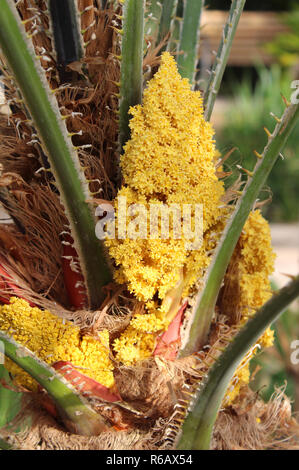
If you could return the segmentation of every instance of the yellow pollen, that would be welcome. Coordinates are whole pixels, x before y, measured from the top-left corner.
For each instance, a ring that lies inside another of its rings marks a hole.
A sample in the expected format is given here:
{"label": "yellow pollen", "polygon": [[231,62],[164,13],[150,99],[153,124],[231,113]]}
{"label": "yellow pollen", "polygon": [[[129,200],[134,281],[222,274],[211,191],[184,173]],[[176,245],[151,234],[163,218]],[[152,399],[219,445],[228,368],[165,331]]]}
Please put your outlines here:
{"label": "yellow pollen", "polygon": [[[192,207],[190,216],[191,226],[195,228],[195,205],[202,205],[203,215],[203,244],[197,249],[190,249],[182,229],[180,238],[175,237],[171,216],[170,223],[169,237],[164,239],[160,237],[151,238],[148,226],[145,228],[147,236],[142,238],[119,237],[117,232],[115,238],[106,241],[111,256],[116,263],[115,279],[120,283],[126,283],[130,291],[141,301],[147,302],[148,311],[153,312],[153,298],[163,300],[169,291],[177,284],[182,268],[184,272],[184,295],[188,294],[190,288],[203,274],[209,263],[208,251],[215,246],[216,240],[211,240],[210,233],[219,231],[219,221],[224,213],[220,199],[224,192],[223,183],[217,179],[215,163],[218,155],[213,137],[214,132],[210,123],[204,120],[202,99],[200,91],[192,91],[189,81],[180,77],[175,60],[169,53],[163,53],[160,68],[148,85],[144,93],[143,104],[131,108],[131,138],[125,146],[121,162],[123,185],[115,201],[117,221],[121,210],[118,206],[119,196],[126,197],[127,209],[132,203],[145,205],[148,214],[153,204],[162,211],[162,206],[169,208],[175,203],[180,209],[182,215],[184,205],[188,204]],[[151,352],[152,342],[147,335],[146,328],[150,331],[161,328],[159,322],[152,317],[145,328],[139,319],[134,318],[128,328],[114,346],[119,360],[127,363],[129,358],[140,359]],[[131,222],[136,222],[135,217],[127,217],[127,233]],[[152,327],[156,320],[158,325]],[[160,218],[159,231],[162,223]]]}
{"label": "yellow pollen", "polygon": [[[98,339],[87,335],[82,336],[79,328],[68,321],[63,320],[47,311],[43,311],[36,307],[32,307],[23,299],[12,297],[9,305],[0,305],[0,330],[6,331],[10,328],[13,338],[19,343],[24,345],[49,365],[59,361],[68,361],[77,366],[79,371],[105,386],[110,387],[114,384],[113,365],[109,358],[109,334],[107,329],[98,333]],[[36,389],[37,383],[25,372],[7,358],[4,366],[15,376],[16,381],[32,390]]]}

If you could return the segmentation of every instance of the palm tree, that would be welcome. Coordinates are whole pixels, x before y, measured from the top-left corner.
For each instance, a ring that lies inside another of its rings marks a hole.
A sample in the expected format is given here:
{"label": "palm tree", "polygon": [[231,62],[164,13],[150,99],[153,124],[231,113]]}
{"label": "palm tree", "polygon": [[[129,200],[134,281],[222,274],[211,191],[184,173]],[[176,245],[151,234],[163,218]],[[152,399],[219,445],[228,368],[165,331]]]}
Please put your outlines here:
{"label": "palm tree", "polygon": [[[299,115],[298,105],[287,103],[283,117],[275,117],[274,131],[266,130],[269,142],[261,153],[253,148],[258,161],[253,172],[240,168],[244,176],[228,189],[224,187],[224,160],[216,150],[210,119],[245,0],[233,0],[219,49],[203,97],[196,80],[201,12],[205,2],[197,0],[151,0],[94,1],[90,0],[2,0],[0,15],[1,65],[9,113],[0,117],[1,166],[0,199],[12,222],[0,226],[0,278],[1,282],[0,337],[5,356],[0,389],[0,444],[2,448],[162,449],[251,448],[296,447],[297,426],[281,393],[267,405],[252,395],[249,388],[249,361],[260,348],[273,344],[273,334],[269,326],[299,293],[299,277],[294,278],[286,288],[272,294],[268,278],[274,266],[269,226],[257,208],[257,198]],[[184,216],[176,225],[176,213]],[[154,228],[146,223],[157,220]]]}

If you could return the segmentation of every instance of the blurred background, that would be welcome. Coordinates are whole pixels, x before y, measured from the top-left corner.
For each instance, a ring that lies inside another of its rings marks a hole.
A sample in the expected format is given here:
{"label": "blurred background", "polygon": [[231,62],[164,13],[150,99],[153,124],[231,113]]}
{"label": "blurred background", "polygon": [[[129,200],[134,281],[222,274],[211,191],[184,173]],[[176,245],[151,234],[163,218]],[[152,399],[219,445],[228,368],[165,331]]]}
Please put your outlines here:
{"label": "blurred background", "polygon": [[[216,132],[217,147],[223,156],[234,149],[226,164],[226,170],[232,173],[227,179],[227,185],[239,176],[236,170],[236,163],[250,170],[256,162],[253,150],[262,151],[267,140],[264,127],[272,131],[275,125],[275,121],[270,113],[280,116],[285,108],[282,95],[289,100],[292,93],[291,82],[299,79],[299,2],[292,0],[249,0],[241,18],[222,85],[213,114],[212,119]],[[271,173],[260,199],[263,203],[262,212],[270,222],[274,249],[276,254],[275,272],[273,276],[273,288],[281,287],[288,282],[289,276],[299,272],[299,125],[294,130],[282,154]],[[292,398],[294,411],[299,412],[299,352],[297,356],[298,364],[292,364],[292,352],[299,348],[294,341],[299,340],[299,304],[297,300],[274,326],[276,339],[275,347],[259,355],[250,365],[255,374],[252,387],[268,400],[276,388],[286,384],[286,393]],[[230,0],[206,0],[207,8],[202,19],[200,62],[201,78],[199,86],[202,89],[206,80],[205,71],[211,65],[221,37],[223,25],[230,5]]]}

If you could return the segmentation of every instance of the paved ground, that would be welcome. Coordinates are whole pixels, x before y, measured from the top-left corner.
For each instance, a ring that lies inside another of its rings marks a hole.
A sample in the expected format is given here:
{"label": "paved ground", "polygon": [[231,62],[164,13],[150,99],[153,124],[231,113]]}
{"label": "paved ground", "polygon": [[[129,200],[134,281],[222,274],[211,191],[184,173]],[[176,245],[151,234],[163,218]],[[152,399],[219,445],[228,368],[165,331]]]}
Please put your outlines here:
{"label": "paved ground", "polygon": [[284,285],[289,279],[283,274],[289,274],[293,275],[299,273],[299,224],[271,224],[272,243],[277,256],[276,256],[274,279],[280,285]]}
{"label": "paved ground", "polygon": [[[286,274],[295,275],[299,273],[299,224],[271,224],[272,243],[276,254],[275,267],[275,271],[273,277],[274,282],[280,287],[284,286],[290,279]],[[292,304],[292,308],[299,310],[299,299]]]}

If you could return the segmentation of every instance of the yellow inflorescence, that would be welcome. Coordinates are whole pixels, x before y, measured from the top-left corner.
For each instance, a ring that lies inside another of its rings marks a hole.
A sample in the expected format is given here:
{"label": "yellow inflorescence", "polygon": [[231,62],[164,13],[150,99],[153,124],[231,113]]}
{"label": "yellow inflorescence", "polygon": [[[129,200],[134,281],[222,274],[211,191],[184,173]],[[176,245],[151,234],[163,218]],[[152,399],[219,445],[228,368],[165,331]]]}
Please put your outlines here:
{"label": "yellow inflorescence", "polygon": [[[129,289],[138,299],[147,303],[148,310],[153,312],[153,298],[163,300],[167,294],[177,283],[184,268],[184,296],[188,293],[189,289],[203,273],[209,263],[208,252],[213,244],[210,235],[223,213],[220,201],[224,191],[222,182],[218,181],[215,171],[216,151],[213,138],[213,130],[210,124],[204,120],[201,93],[192,91],[189,81],[180,77],[175,61],[169,53],[164,53],[159,71],[149,83],[144,95],[143,104],[131,109],[131,139],[126,145],[121,161],[123,184],[115,204],[117,218],[121,212],[118,206],[119,196],[126,197],[128,208],[132,203],[143,204],[148,212],[150,205],[179,205],[183,214],[183,205],[190,204],[192,208],[191,217],[193,230],[195,225],[195,204],[202,204],[203,214],[203,245],[198,249],[190,250],[186,244],[186,238],[183,232],[179,239],[175,238],[172,223],[168,239],[151,238],[147,225],[147,236],[134,239],[128,238],[120,239],[117,232],[115,239],[107,240],[110,255],[114,258],[117,268],[115,277],[118,282],[127,284]],[[153,335],[149,335],[147,331],[160,329],[162,319],[144,316],[143,320],[134,318],[128,328],[114,344],[118,359],[127,364],[146,357],[151,354],[153,346]]]}
{"label": "yellow inflorescence", "polygon": [[[223,184],[219,182],[215,174],[215,150],[212,126],[203,119],[202,99],[200,93],[192,91],[188,80],[180,78],[175,61],[169,53],[163,53],[161,66],[144,93],[143,104],[130,109],[133,116],[130,123],[132,137],[125,147],[125,151],[121,159],[121,165],[124,185],[117,195],[126,197],[128,206],[133,203],[152,204],[164,204],[169,207],[173,204],[203,205],[203,227],[204,233],[216,223],[221,213],[220,200],[223,193]],[[109,252],[117,264],[116,279],[121,283],[126,283],[139,300],[148,301],[156,295],[162,300],[178,280],[180,269],[184,266],[187,273],[188,286],[192,285],[209,263],[204,245],[198,250],[186,250],[184,235],[179,239],[174,239],[171,227],[169,239],[138,239],[134,240],[129,238],[108,240]]]}
{"label": "yellow inflorescence", "polygon": [[[242,321],[243,323],[272,296],[269,276],[273,273],[275,256],[271,244],[271,238],[270,227],[258,209],[250,214],[240,238],[241,254],[239,261],[240,283],[240,298],[239,309],[242,314]],[[262,345],[266,347],[272,345],[272,335],[269,336],[269,330],[265,334],[261,339]]]}
{"label": "yellow inflorescence", "polygon": [[[113,365],[109,358],[109,334],[106,329],[98,333],[98,339],[87,336],[81,336],[79,328],[71,323],[59,318],[47,311],[43,311],[36,307],[32,308],[25,300],[14,297],[10,299],[10,304],[0,306],[0,331],[10,331],[15,340],[29,349],[48,364],[52,364],[58,361],[68,361],[78,367],[78,371],[96,380],[105,386],[110,387],[114,384]],[[36,389],[37,384],[31,377],[11,361],[7,359],[5,364],[9,371],[16,376],[16,381],[30,389]]]}
{"label": "yellow inflorescence", "polygon": [[142,360],[146,359],[152,356],[155,346],[155,335],[151,333],[146,333],[142,331],[138,330],[134,328],[129,325],[129,326],[121,336],[121,337],[115,340],[114,345],[114,349],[117,354],[116,355],[117,359],[126,365],[130,365]]}
{"label": "yellow inflorescence", "polygon": [[157,313],[142,314],[138,314],[133,317],[128,327],[125,331],[114,343],[114,350],[117,354],[116,355],[117,359],[126,365],[130,365],[138,361],[151,357],[155,347],[156,339],[156,333],[166,329],[168,322],[163,321],[161,312],[155,312]]}
{"label": "yellow inflorescence", "polygon": [[246,364],[241,364],[237,370],[232,380],[231,381],[225,396],[223,404],[224,406],[228,406],[232,404],[239,395],[241,390],[244,385],[249,383],[250,377],[249,363],[247,360]]}
{"label": "yellow inflorescence", "polygon": [[[250,214],[239,241],[241,251],[237,261],[238,265],[240,291],[238,308],[242,315],[240,325],[243,325],[271,296],[271,287],[269,279],[269,275],[273,272],[275,256],[271,246],[271,239],[270,228],[267,222],[262,216],[258,209]],[[247,358],[240,365],[229,388],[225,403],[229,404],[233,402],[243,385],[249,382],[249,366]],[[269,327],[257,342],[262,347],[269,347],[273,345],[274,337],[274,333]],[[255,348],[253,354],[259,349]]]}

